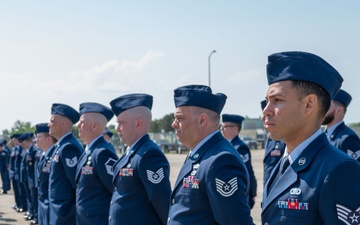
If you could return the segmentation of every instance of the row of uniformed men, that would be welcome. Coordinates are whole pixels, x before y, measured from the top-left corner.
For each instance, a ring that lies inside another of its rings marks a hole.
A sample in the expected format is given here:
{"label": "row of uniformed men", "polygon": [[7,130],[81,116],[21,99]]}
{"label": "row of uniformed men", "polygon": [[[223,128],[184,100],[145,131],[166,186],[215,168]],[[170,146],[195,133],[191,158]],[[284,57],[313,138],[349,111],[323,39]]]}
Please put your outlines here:
{"label": "row of uniformed men", "polygon": [[[37,183],[30,187],[38,188],[38,193],[30,192],[34,199],[29,199],[28,203],[38,199],[38,216],[34,211],[34,216],[39,219],[31,223],[48,224],[123,224],[131,223],[140,224],[166,224],[168,220],[169,207],[171,191],[169,176],[170,166],[165,156],[159,148],[147,135],[151,120],[152,96],[145,94],[130,94],[114,99],[110,104],[112,109],[100,104],[91,102],[80,104],[80,113],[66,104],[52,104],[50,122],[36,125],[36,146],[44,151],[38,151],[32,144],[32,138],[30,132],[19,135],[15,134],[11,136],[11,142],[14,147],[15,156],[24,156],[27,167],[26,171],[34,170]],[[218,169],[210,175],[216,176],[216,189],[220,198],[227,198],[233,195],[237,196],[235,202],[241,203],[238,207],[243,209],[243,215],[249,216],[243,221],[251,221],[250,214],[249,199],[249,175],[240,155],[244,158],[249,157],[250,151],[238,137],[239,128],[232,134],[225,124],[221,129],[223,135],[230,140],[237,136],[235,147],[244,150],[239,155],[230,143],[226,141],[226,154],[221,157],[230,158],[236,168],[226,168],[237,174],[241,180],[230,183],[233,187],[227,187],[230,181],[223,179],[230,174],[223,173]],[[112,145],[103,138],[102,133],[108,121],[112,118],[114,113],[117,117],[118,126],[117,130],[122,142],[129,146],[127,152],[119,160]],[[200,163],[193,163],[203,158],[198,153],[189,157],[188,162],[193,162],[191,175],[180,181],[182,187],[194,191],[198,190],[205,191],[205,187],[196,177],[196,171],[206,171],[199,168]],[[227,98],[215,96],[214,101],[205,107],[219,114]],[[201,105],[203,92],[199,94],[200,98],[195,96],[190,100],[176,97],[176,105]],[[71,132],[72,126],[78,122],[79,137],[86,143],[85,151]],[[204,89],[205,95],[212,95],[210,88],[194,85],[183,87],[184,93],[195,88]],[[224,123],[239,122],[243,117],[231,115],[223,115]],[[31,213],[32,204],[23,204],[15,199],[19,211],[27,210]],[[217,138],[223,143],[224,138],[216,128]],[[256,181],[254,194],[250,200],[256,196]],[[212,125],[218,128],[218,121]],[[228,220],[224,214],[222,220]]]}
{"label": "row of uniformed men", "polygon": [[[253,224],[248,203],[249,183],[249,174],[242,159],[234,147],[219,131],[220,114],[227,98],[223,93],[213,94],[211,88],[203,85],[189,85],[174,89],[175,119],[172,125],[180,142],[192,150],[180,171],[172,192],[170,188],[169,175],[169,163],[157,145],[151,141],[147,133],[151,120],[152,96],[145,94],[133,94],[119,97],[110,102],[111,110],[96,103],[83,103],[80,107],[79,135],[87,145],[84,153],[70,131],[79,118],[79,114],[71,107],[61,104],[53,104],[48,133],[58,139],[50,164],[49,193],[50,224],[90,224]],[[262,224],[357,224],[360,196],[358,189],[360,182],[360,164],[330,144],[326,136],[320,128],[323,119],[339,89],[343,80],[339,73],[328,63],[316,55],[302,52],[284,52],[270,55],[267,70],[269,88],[266,96],[267,100],[262,119],[271,139],[283,140],[286,145],[285,157],[275,167],[265,185],[263,195]],[[114,154],[100,134],[113,112],[117,117],[117,130],[122,141],[129,147],[126,153],[118,160],[110,156]],[[227,130],[225,123],[221,130]],[[106,186],[109,192],[105,198]]]}

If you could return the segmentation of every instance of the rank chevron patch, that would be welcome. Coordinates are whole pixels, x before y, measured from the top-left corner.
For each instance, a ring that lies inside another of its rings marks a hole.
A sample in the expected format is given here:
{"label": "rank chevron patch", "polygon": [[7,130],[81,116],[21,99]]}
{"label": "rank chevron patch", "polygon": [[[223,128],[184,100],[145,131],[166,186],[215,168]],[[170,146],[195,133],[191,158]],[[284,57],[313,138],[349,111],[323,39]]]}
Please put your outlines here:
{"label": "rank chevron patch", "polygon": [[105,162],[105,167],[108,174],[110,175],[114,175],[113,168],[113,166],[116,162],[116,160],[111,158],[110,157],[106,163]]}
{"label": "rank chevron patch", "polygon": [[147,171],[147,176],[149,181],[155,184],[157,184],[161,182],[164,177],[164,175],[163,168],[160,168],[159,170],[155,172],[149,170],[145,170]]}
{"label": "rank chevron patch", "polygon": [[215,178],[216,184],[216,188],[219,193],[223,196],[225,197],[229,197],[233,195],[234,194],[237,189],[238,191],[238,186],[237,177],[235,177],[233,178],[227,182],[225,182],[217,178]]}
{"label": "rank chevron patch", "polygon": [[360,157],[360,150],[354,151],[353,153],[353,151],[348,149],[347,152],[348,155],[352,158],[356,160]]}
{"label": "rank chevron patch", "polygon": [[345,224],[350,225],[356,225],[360,224],[360,207],[355,210],[352,210],[342,205],[338,204],[336,204],[338,219],[344,222]]}
{"label": "rank chevron patch", "polygon": [[240,155],[242,158],[244,162],[245,163],[249,161],[249,154],[241,155],[240,153]]}
{"label": "rank chevron patch", "polygon": [[72,159],[68,158],[65,159],[66,163],[67,166],[72,168],[73,167],[77,164],[77,158],[75,155]]}

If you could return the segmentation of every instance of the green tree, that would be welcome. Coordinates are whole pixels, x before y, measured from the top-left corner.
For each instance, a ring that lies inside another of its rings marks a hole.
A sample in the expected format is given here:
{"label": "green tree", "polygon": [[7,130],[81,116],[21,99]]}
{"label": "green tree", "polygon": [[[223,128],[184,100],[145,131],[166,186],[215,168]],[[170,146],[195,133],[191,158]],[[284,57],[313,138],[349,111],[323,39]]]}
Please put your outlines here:
{"label": "green tree", "polygon": [[150,126],[150,132],[152,133],[167,132],[174,131],[174,130],[171,126],[171,125],[174,120],[174,115],[171,113],[168,114],[163,117],[164,118],[153,120]]}

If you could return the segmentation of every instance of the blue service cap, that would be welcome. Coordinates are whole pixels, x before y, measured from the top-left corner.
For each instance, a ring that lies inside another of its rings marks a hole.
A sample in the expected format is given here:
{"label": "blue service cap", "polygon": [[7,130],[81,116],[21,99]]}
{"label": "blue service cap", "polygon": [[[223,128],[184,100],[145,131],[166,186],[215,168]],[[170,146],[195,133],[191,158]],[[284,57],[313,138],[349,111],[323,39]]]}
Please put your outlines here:
{"label": "blue service cap", "polygon": [[34,138],[33,137],[33,133],[31,132],[25,132],[21,134],[18,139],[19,139],[20,142],[22,142],[26,140]]}
{"label": "blue service cap", "polygon": [[80,116],[78,112],[76,110],[69,106],[64,104],[58,103],[54,103],[52,106],[51,110],[51,114],[56,114],[64,116],[68,118],[72,121],[73,124],[76,124],[79,120]]}
{"label": "blue service cap", "polygon": [[105,134],[109,136],[111,138],[113,135],[114,134],[110,131],[106,129],[103,131],[103,134]]}
{"label": "blue service cap", "polygon": [[223,114],[222,117],[222,122],[231,122],[236,123],[241,125],[243,120],[244,120],[244,117],[240,116],[241,115],[229,114]]}
{"label": "blue service cap", "polygon": [[1,139],[0,142],[0,146],[6,144],[7,142],[7,140],[5,139]]}
{"label": "blue service cap", "polygon": [[16,134],[12,134],[10,137],[11,139],[15,138],[18,139],[21,135],[21,133],[14,133]]}
{"label": "blue service cap", "polygon": [[110,121],[114,114],[111,109],[101,104],[93,102],[88,102],[84,103],[81,103],[80,106],[80,110],[79,108],[80,115],[84,114],[85,113],[99,113],[103,115],[104,115],[108,122],[109,121]]}
{"label": "blue service cap", "polygon": [[316,55],[306,52],[292,51],[289,52],[282,52],[273,54],[268,56],[267,73],[267,77],[269,85],[276,82],[288,80],[295,80],[312,82],[317,84],[326,90],[329,94],[332,100],[340,88],[343,81],[343,79],[336,69],[334,68],[328,63],[323,59]]}
{"label": "blue service cap", "polygon": [[48,123],[38,123],[40,124],[36,124],[35,128],[36,128],[35,132],[36,134],[41,133],[49,133],[49,130]]}
{"label": "blue service cap", "polygon": [[213,94],[211,88],[207,86],[203,85],[189,85],[183,86],[178,88],[174,90],[174,97],[175,107],[186,106],[195,106],[208,109],[220,114],[225,104],[227,97],[225,94],[219,93]]}
{"label": "blue service cap", "polygon": [[110,102],[111,108],[115,115],[117,116],[121,113],[131,108],[142,106],[146,107],[151,110],[152,108],[153,101],[153,97],[151,95],[139,93],[134,93],[136,94],[130,94],[118,97]]}
{"label": "blue service cap", "polygon": [[267,105],[267,101],[266,100],[262,100],[264,101],[261,101],[261,104],[260,102],[262,110],[264,110],[264,109],[266,106]]}
{"label": "blue service cap", "polygon": [[352,99],[351,95],[345,91],[341,89],[340,89],[336,95],[335,96],[333,100],[337,101],[341,103],[346,106],[347,108],[350,103]]}

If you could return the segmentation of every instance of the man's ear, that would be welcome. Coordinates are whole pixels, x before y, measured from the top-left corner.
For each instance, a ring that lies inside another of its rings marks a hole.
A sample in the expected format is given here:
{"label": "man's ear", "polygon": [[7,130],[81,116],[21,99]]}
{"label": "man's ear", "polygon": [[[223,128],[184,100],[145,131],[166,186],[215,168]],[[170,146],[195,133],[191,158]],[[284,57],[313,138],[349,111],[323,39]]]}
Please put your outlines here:
{"label": "man's ear", "polygon": [[208,115],[205,113],[201,113],[198,118],[199,121],[199,125],[203,126],[207,123],[208,119]]}
{"label": "man's ear", "polygon": [[315,109],[318,104],[317,105],[318,101],[318,97],[314,94],[310,94],[305,97],[304,97],[303,101],[305,104],[305,112],[306,114],[310,114]]}
{"label": "man's ear", "polygon": [[140,128],[141,127],[143,123],[142,119],[136,119],[135,126],[136,128]]}

